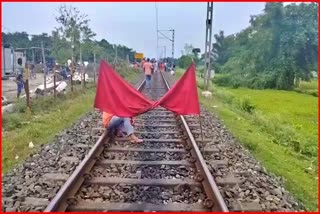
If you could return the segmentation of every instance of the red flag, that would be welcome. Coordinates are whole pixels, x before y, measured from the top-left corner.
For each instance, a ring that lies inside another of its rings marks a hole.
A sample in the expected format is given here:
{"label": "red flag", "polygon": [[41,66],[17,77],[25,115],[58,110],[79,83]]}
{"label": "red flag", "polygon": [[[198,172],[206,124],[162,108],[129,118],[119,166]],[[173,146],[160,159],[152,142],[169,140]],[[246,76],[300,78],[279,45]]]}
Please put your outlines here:
{"label": "red flag", "polygon": [[102,111],[107,112],[120,117],[130,117],[138,115],[143,113],[151,109],[154,103],[154,102],[149,100],[137,90],[132,86],[121,78],[112,68],[112,67],[105,62],[101,61],[100,65],[98,82],[95,100],[94,107]]}
{"label": "red flag", "polygon": [[162,98],[154,104],[154,108],[159,105],[169,110],[181,115],[196,114],[200,115],[200,109],[198,97],[196,78],[195,71],[195,66],[193,62],[184,74]]}

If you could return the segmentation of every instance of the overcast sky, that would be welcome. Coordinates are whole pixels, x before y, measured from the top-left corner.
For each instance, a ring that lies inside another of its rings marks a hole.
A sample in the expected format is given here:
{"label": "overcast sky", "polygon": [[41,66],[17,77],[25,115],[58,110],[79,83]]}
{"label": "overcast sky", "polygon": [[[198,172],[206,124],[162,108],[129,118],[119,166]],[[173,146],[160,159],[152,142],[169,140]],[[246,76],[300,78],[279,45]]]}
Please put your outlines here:
{"label": "overcast sky", "polygon": [[[97,34],[96,39],[99,40],[104,38],[111,43],[125,45],[139,52],[143,52],[148,57],[156,57],[156,20],[155,3],[71,3],[75,6],[88,15],[91,20],[90,25],[93,31]],[[183,48],[186,43],[192,44],[195,47],[199,47],[203,53],[205,42],[205,26],[207,3],[157,3],[158,10],[159,30],[175,29],[175,57],[179,57]],[[25,31],[30,34],[39,34],[43,32],[50,33],[57,25],[55,18],[60,3],[2,3],[2,31],[6,32]],[[213,26],[213,33],[216,33],[223,29],[226,35],[238,32],[248,26],[250,15],[261,14],[265,3],[214,3]],[[160,40],[159,46],[166,46],[166,51],[167,55],[171,56],[171,41]],[[167,36],[171,37],[170,31]]]}

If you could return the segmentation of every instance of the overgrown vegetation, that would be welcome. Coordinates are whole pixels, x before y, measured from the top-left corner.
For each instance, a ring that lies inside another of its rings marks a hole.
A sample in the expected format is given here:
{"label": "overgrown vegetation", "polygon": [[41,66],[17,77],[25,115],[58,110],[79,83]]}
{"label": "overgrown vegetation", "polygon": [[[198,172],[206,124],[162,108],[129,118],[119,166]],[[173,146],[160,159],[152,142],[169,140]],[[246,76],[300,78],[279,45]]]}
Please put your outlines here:
{"label": "overgrown vegetation", "polygon": [[193,45],[189,44],[185,44],[184,49],[185,50],[181,51],[182,53],[181,57],[177,60],[177,65],[181,68],[187,68],[192,63],[192,59],[194,60],[197,65],[201,62],[199,58],[198,53],[195,53],[191,51],[194,49]]}
{"label": "overgrown vegetation", "polygon": [[317,3],[310,3],[292,4],[285,6],[281,3],[266,3],[263,14],[251,16],[250,21],[250,26],[239,33],[225,37],[223,30],[218,34],[214,35],[216,41],[213,45],[213,64],[217,73],[227,73],[215,82],[220,86],[245,87],[259,89],[271,88],[276,89],[292,89],[298,86],[301,79],[306,81],[310,81],[312,77],[312,71],[318,71],[318,8]]}

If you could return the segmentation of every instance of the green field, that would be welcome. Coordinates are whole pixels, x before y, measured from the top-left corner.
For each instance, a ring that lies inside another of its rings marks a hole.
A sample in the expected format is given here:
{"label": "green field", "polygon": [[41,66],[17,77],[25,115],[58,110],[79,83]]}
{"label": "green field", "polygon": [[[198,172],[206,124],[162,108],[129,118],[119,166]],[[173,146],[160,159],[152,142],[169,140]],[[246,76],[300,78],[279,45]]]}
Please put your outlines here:
{"label": "green field", "polygon": [[300,142],[302,147],[307,143],[317,146],[318,130],[317,131],[318,123],[318,117],[317,119],[318,111],[318,99],[319,98],[291,91],[269,90],[253,90],[244,88],[232,89],[223,88],[218,90],[224,90],[231,93],[236,97],[240,98],[243,97],[248,96],[253,105],[256,107],[256,111],[263,115],[277,125],[287,129],[292,129],[291,131],[295,133],[300,135]]}
{"label": "green field", "polygon": [[[211,99],[202,98],[201,93],[203,86],[203,80],[197,77],[200,101],[208,110],[215,113],[238,140],[249,149],[255,158],[260,161],[267,170],[283,178],[286,188],[297,198],[303,203],[308,210],[316,211],[318,207],[318,159],[317,155],[318,147],[318,98],[310,95],[293,91],[267,90],[255,90],[244,88],[240,88],[236,89],[219,87],[211,84],[209,90],[214,94]],[[313,90],[318,85],[313,82],[311,87],[309,83],[303,83]],[[183,71],[182,69],[177,69],[177,77],[181,76]]]}

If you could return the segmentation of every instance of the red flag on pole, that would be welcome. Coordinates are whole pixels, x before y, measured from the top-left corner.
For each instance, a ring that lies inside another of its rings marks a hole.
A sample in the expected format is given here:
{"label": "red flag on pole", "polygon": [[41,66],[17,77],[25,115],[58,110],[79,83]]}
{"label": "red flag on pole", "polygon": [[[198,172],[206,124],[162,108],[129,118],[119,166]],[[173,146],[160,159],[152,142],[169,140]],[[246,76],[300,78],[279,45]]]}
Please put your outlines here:
{"label": "red flag on pole", "polygon": [[112,68],[112,67],[105,62],[101,60],[99,71],[99,75],[95,100],[94,107],[102,111],[107,112],[120,117],[129,117],[136,116],[145,112],[151,109],[154,103],[154,102],[149,100],[137,90],[132,86],[121,78]]}
{"label": "red flag on pole", "polygon": [[195,69],[195,66],[193,62],[184,74],[173,86],[160,100],[154,103],[154,107],[159,105],[169,110],[181,115],[200,114],[200,109],[197,88]]}

